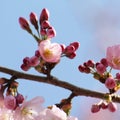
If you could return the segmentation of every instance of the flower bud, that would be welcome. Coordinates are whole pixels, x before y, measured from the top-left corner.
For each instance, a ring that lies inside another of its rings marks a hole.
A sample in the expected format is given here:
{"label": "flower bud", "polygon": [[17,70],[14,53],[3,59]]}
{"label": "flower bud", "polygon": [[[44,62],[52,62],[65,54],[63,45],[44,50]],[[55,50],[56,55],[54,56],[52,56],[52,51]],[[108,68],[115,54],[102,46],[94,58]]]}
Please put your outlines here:
{"label": "flower bud", "polygon": [[23,63],[21,66],[21,69],[25,71],[28,71],[30,68],[30,66]]}
{"label": "flower bud", "polygon": [[45,8],[44,8],[41,13],[40,18],[40,26],[44,20],[48,20],[49,16],[49,11]]}
{"label": "flower bud", "polygon": [[70,45],[65,48],[65,52],[66,54],[70,54],[74,52],[75,52],[75,47],[72,45]]}
{"label": "flower bud", "polygon": [[85,67],[81,65],[78,66],[79,71],[83,73],[85,71]]}
{"label": "flower bud", "polygon": [[111,89],[115,88],[116,84],[116,83],[114,79],[109,77],[110,78],[107,78],[105,82],[105,86],[109,89]]}
{"label": "flower bud", "polygon": [[24,99],[23,95],[18,93],[16,97],[16,101],[18,105],[19,104],[23,103]]}
{"label": "flower bud", "polygon": [[19,23],[22,29],[23,29],[29,32],[29,33],[33,33],[32,32],[30,28],[29,23],[25,18],[21,17],[19,19]]}
{"label": "flower bud", "polygon": [[93,106],[92,104],[91,112],[94,113],[101,111],[100,110],[100,106],[98,104],[94,104]]}
{"label": "flower bud", "polygon": [[49,21],[48,20],[44,20],[41,25],[41,26],[43,29],[47,29],[47,28],[51,27]]}
{"label": "flower bud", "polygon": [[30,66],[34,66],[34,67],[38,65],[40,62],[38,57],[36,56],[34,56],[30,58]]}
{"label": "flower bud", "polygon": [[103,74],[106,70],[106,68],[102,63],[98,63],[96,66],[97,71],[99,74]]}
{"label": "flower bud", "polygon": [[65,56],[69,57],[67,58],[74,59],[72,58],[76,57],[76,53],[74,52]]}
{"label": "flower bud", "polygon": [[87,66],[90,67],[94,68],[95,62],[91,60],[88,60],[86,63]]}
{"label": "flower bud", "polygon": [[6,107],[6,108],[11,109],[13,110],[16,106],[16,100],[14,96],[10,95],[6,96],[4,99],[4,103]]}
{"label": "flower bud", "polygon": [[38,57],[40,57],[40,53],[39,50],[36,50],[35,52],[35,56]]}
{"label": "flower bud", "polygon": [[74,46],[75,50],[75,51],[79,48],[80,44],[79,42],[74,42],[70,44],[70,45]]}
{"label": "flower bud", "polygon": [[117,105],[115,103],[111,102],[109,102],[108,107],[109,111],[114,112],[117,110]]}
{"label": "flower bud", "polygon": [[63,44],[60,45],[62,49],[62,54],[65,50],[66,46]]}
{"label": "flower bud", "polygon": [[47,34],[48,38],[51,38],[56,36],[56,32],[54,28],[52,27],[51,27],[47,30]]}
{"label": "flower bud", "polygon": [[36,14],[32,12],[30,14],[30,21],[33,26],[34,24],[35,29],[38,30],[38,19]]}
{"label": "flower bud", "polygon": [[120,80],[120,72],[118,73],[116,73],[116,79]]}
{"label": "flower bud", "polygon": [[108,67],[108,63],[106,58],[102,58],[100,62],[105,66]]}

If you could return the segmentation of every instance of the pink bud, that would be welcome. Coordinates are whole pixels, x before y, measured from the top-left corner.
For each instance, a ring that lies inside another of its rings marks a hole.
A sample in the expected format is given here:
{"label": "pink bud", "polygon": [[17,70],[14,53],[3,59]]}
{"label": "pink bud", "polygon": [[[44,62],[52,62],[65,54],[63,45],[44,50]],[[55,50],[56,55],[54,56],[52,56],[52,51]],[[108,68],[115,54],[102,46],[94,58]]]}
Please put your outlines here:
{"label": "pink bud", "polygon": [[27,65],[23,63],[21,66],[21,69],[25,71],[28,71],[30,69],[30,65]]}
{"label": "pink bud", "polygon": [[13,110],[16,106],[16,100],[14,96],[10,95],[6,96],[4,99],[4,103],[6,107],[6,108],[11,109]]}
{"label": "pink bud", "polygon": [[78,68],[80,72],[84,72],[85,71],[85,67],[81,65],[79,65]]}
{"label": "pink bud", "polygon": [[41,25],[41,26],[43,29],[47,29],[47,28],[51,27],[49,21],[48,20],[44,20]]}
{"label": "pink bud", "polygon": [[25,57],[23,60],[23,63],[27,65],[31,64],[30,63],[30,58],[29,57]]}
{"label": "pink bud", "polygon": [[116,79],[120,80],[120,72],[118,73],[116,73]]}
{"label": "pink bud", "polygon": [[74,52],[75,52],[75,47],[72,45],[70,45],[65,48],[65,52],[66,54],[70,54]]}
{"label": "pink bud", "polygon": [[102,110],[103,109],[107,109],[108,107],[108,103],[106,102],[102,102],[101,105]]}
{"label": "pink bud", "polygon": [[30,28],[29,23],[25,18],[21,17],[20,16],[19,21],[21,28],[29,32],[29,33],[33,33],[32,32]]}
{"label": "pink bud", "polygon": [[34,24],[35,29],[38,30],[38,19],[36,14],[32,12],[30,14],[30,21],[33,26]]}
{"label": "pink bud", "polygon": [[40,57],[40,53],[39,50],[36,50],[35,52],[35,56],[38,57]]}
{"label": "pink bud", "polygon": [[76,53],[74,52],[65,56],[69,57],[67,58],[74,59],[72,58],[76,57]]}
{"label": "pink bud", "polygon": [[66,46],[63,44],[60,45],[62,49],[62,54],[65,50]]}
{"label": "pink bud", "polygon": [[87,66],[90,67],[94,68],[95,62],[91,60],[88,60],[86,63]]}
{"label": "pink bud", "polygon": [[98,63],[96,66],[97,71],[99,74],[103,74],[106,70],[106,68],[102,63]]}
{"label": "pink bud", "polygon": [[24,99],[23,95],[18,93],[16,97],[16,101],[18,105],[19,104],[23,103]]}
{"label": "pink bud", "polygon": [[96,104],[94,104],[93,106],[92,104],[91,112],[94,113],[101,111],[100,110],[100,106]]}
{"label": "pink bud", "polygon": [[108,108],[111,112],[115,112],[117,109],[117,105],[115,103],[111,102],[110,103],[109,101]]}
{"label": "pink bud", "polygon": [[40,32],[41,35],[44,36],[47,34],[46,30],[45,29],[41,29]]}
{"label": "pink bud", "polygon": [[110,78],[107,78],[105,82],[105,86],[109,89],[113,89],[116,85],[116,83],[114,79],[109,77]]}
{"label": "pink bud", "polygon": [[105,66],[108,67],[108,63],[106,58],[102,58],[100,62]]}
{"label": "pink bud", "polygon": [[75,46],[74,47],[76,51],[79,47],[80,45],[80,43],[79,42],[74,42],[69,45]]}
{"label": "pink bud", "polygon": [[34,67],[38,65],[40,62],[38,57],[36,56],[34,56],[30,58],[30,66],[34,66]]}
{"label": "pink bud", "polygon": [[44,8],[41,13],[40,18],[40,23],[41,25],[44,20],[48,20],[49,16],[49,11],[45,8]]}
{"label": "pink bud", "polygon": [[48,38],[51,38],[56,36],[56,32],[54,28],[52,27],[51,27],[47,30],[47,34]]}

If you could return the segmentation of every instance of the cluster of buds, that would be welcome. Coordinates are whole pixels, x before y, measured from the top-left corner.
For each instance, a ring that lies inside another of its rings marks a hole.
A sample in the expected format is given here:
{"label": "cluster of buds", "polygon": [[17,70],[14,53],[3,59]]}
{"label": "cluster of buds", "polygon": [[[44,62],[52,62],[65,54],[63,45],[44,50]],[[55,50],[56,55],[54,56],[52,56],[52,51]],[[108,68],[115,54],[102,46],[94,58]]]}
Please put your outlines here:
{"label": "cluster of buds", "polygon": [[24,99],[23,95],[17,92],[19,91],[17,91],[18,83],[16,81],[12,81],[12,79],[9,80],[4,78],[0,78],[0,98],[1,104],[0,102],[0,107],[4,106],[8,109],[13,110],[17,108],[15,107],[17,107],[21,104],[23,103]]}
{"label": "cluster of buds", "polygon": [[107,109],[111,112],[115,112],[117,109],[117,105],[116,104],[112,102],[108,102],[108,103],[104,101],[101,102],[97,104],[93,104],[91,108],[91,112],[94,113],[96,113],[100,111],[100,109],[105,110]]}
{"label": "cluster of buds", "polygon": [[34,27],[36,31],[37,29],[38,36],[34,35],[30,27],[29,20],[28,22],[25,18],[21,17],[19,19],[20,26],[34,37],[38,44],[38,49],[36,51],[34,56],[32,57],[25,57],[23,60],[23,64],[21,66],[22,70],[27,71],[32,67],[34,67],[38,72],[49,75],[52,68],[53,69],[56,64],[59,63],[61,57],[65,56],[71,59],[73,59],[76,55],[76,51],[79,47],[79,43],[78,42],[74,42],[69,45],[70,46],[65,47],[65,45],[61,45],[57,43],[51,43],[51,38],[56,36],[56,32],[52,25],[51,27],[49,20],[48,22],[49,16],[49,12],[45,7],[41,12],[39,20],[39,24],[38,25],[38,20],[37,15],[33,12],[31,12],[29,16],[30,16],[30,22]]}
{"label": "cluster of buds", "polygon": [[70,43],[70,45],[66,46],[65,45],[61,45],[62,49],[62,55],[67,57],[71,59],[73,59],[76,55],[76,51],[79,47],[81,45],[77,42],[72,42],[74,43]]}
{"label": "cluster of buds", "polygon": [[[116,92],[120,89],[120,75],[119,71],[113,78],[112,72],[111,74],[112,70],[113,69],[120,70],[120,45],[114,45],[116,46],[109,47],[107,48],[106,57],[107,58],[103,58],[100,60],[101,61],[96,63],[92,60],[89,60],[82,65],[78,65],[80,66],[78,68],[80,72],[85,73],[90,73],[94,76],[92,77],[98,80],[105,85],[105,87],[109,90],[109,94],[110,96]],[[106,105],[107,104],[105,108],[107,108],[112,112],[116,111],[117,107],[115,103],[112,102],[112,99],[108,101],[107,101]],[[94,114],[94,112],[98,112],[101,108],[104,109],[103,104],[104,103],[101,103],[93,105],[91,110]],[[111,69],[108,69],[109,68]]]}
{"label": "cluster of buds", "polygon": [[[25,30],[33,36],[37,41],[38,42],[40,42],[40,40],[45,39],[43,40],[54,37],[55,35],[56,37],[56,32],[53,26],[51,26],[49,20],[48,22],[49,16],[49,11],[45,8],[44,8],[41,13],[40,16],[39,21],[37,16],[36,13],[32,12],[30,13],[29,17],[30,17],[30,23],[29,23],[29,21],[22,17],[19,18],[19,21],[21,28]],[[38,35],[39,37],[38,37],[32,33],[31,27],[30,29],[30,24],[31,23],[37,31],[38,33]],[[39,38],[40,36],[41,38]]]}

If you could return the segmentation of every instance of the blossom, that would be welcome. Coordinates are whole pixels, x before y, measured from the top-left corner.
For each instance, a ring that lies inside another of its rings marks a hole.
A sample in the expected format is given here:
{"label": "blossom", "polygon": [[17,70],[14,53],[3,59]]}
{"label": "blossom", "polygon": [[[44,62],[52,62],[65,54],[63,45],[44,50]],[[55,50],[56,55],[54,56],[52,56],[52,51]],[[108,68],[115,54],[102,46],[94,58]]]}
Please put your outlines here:
{"label": "blossom", "polygon": [[40,112],[40,113],[36,120],[67,120],[67,116],[65,112],[54,105],[53,105],[51,109],[47,108],[43,110],[45,111]]}
{"label": "blossom", "polygon": [[14,116],[15,120],[34,120],[34,119],[43,108],[42,105],[44,101],[42,97],[36,97],[34,98],[29,101],[24,101],[23,103],[20,107],[16,107],[18,108],[15,110],[15,115]]}
{"label": "blossom", "polygon": [[67,116],[67,114],[62,110],[55,105],[53,105],[51,109],[47,108],[40,112],[39,116],[37,116],[35,120],[79,120],[75,117],[71,116]]}
{"label": "blossom", "polygon": [[11,110],[8,110],[8,109],[4,107],[0,109],[0,120],[15,120],[13,117],[13,113],[15,113]]}
{"label": "blossom", "polygon": [[49,40],[45,40],[41,42],[40,41],[39,47],[39,49],[38,47],[41,57],[47,62],[55,63],[59,62],[61,56],[62,50],[61,46],[57,43],[51,43],[51,41]]}
{"label": "blossom", "polygon": [[107,62],[108,60],[108,65],[113,68],[116,69],[120,70],[120,44],[118,45],[112,46],[107,48],[106,56]]}

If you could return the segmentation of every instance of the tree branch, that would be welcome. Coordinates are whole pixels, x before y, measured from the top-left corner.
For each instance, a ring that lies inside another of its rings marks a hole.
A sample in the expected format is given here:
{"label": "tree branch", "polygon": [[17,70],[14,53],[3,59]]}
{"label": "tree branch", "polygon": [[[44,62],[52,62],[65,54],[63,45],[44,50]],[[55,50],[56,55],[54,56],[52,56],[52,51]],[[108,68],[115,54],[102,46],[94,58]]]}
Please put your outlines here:
{"label": "tree branch", "polygon": [[[18,79],[22,79],[34,81],[39,82],[41,82],[57,86],[63,88],[67,89],[68,90],[69,90],[75,94],[77,95],[75,96],[82,96],[91,97],[104,99],[106,95],[106,93],[103,93],[90,90],[82,88],[79,87],[69,83],[62,80],[60,80],[57,78],[53,76],[50,78],[45,77],[41,76],[34,75],[30,74],[28,74],[14,70],[0,66],[0,72],[2,72],[8,74],[12,76],[14,76]],[[120,96],[114,96],[113,99],[114,102],[120,103]]]}

